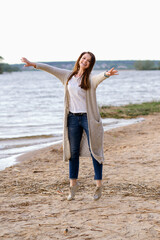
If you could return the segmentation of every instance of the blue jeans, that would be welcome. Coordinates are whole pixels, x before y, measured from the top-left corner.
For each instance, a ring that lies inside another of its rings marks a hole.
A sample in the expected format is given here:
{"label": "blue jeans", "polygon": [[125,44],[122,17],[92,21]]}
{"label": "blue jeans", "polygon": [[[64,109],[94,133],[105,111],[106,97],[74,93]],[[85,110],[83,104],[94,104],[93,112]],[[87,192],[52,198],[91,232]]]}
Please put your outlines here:
{"label": "blue jeans", "polygon": [[[69,161],[69,178],[72,179],[78,179],[79,167],[79,158],[80,144],[82,136],[83,130],[85,130],[87,137],[89,146],[89,134],[88,125],[87,114],[79,115],[75,115],[71,113],[69,113],[68,116],[68,135],[70,144],[71,156],[70,160]],[[92,154],[91,155],[92,158],[94,169],[95,174],[94,179],[97,180],[102,180],[102,170],[103,164],[101,164],[94,158]]]}

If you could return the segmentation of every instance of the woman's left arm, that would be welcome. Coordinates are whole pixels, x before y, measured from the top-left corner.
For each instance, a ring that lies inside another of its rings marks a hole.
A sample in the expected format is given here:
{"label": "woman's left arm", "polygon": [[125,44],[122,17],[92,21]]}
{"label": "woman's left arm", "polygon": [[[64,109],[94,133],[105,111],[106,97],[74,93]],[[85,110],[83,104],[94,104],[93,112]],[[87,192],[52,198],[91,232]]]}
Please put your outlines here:
{"label": "woman's left arm", "polygon": [[118,75],[118,71],[113,68],[108,71],[104,72],[103,72],[97,75],[93,76],[92,77],[92,83],[94,86],[94,88],[97,88],[98,85],[107,78],[109,78],[109,77],[114,75]]}

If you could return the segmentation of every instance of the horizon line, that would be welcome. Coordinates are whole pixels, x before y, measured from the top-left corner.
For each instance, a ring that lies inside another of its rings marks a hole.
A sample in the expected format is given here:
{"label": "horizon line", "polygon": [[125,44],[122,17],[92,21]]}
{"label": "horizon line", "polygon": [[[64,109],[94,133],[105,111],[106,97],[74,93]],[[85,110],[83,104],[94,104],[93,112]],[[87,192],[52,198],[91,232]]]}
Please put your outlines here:
{"label": "horizon line", "polygon": [[[96,62],[99,61],[160,61],[160,59],[122,59],[124,60],[120,59],[108,60],[104,60],[100,59],[102,60],[97,59]],[[34,61],[38,63],[39,62],[40,63],[41,62],[45,63],[46,62],[60,62],[58,63],[63,62],[67,62],[65,63],[70,62],[76,62],[76,60],[62,60],[64,61],[56,60],[58,61],[54,60],[50,60],[46,61],[47,60],[43,61]],[[4,63],[12,65],[13,64],[22,64],[24,63],[20,63],[16,62],[15,63],[3,62]]]}

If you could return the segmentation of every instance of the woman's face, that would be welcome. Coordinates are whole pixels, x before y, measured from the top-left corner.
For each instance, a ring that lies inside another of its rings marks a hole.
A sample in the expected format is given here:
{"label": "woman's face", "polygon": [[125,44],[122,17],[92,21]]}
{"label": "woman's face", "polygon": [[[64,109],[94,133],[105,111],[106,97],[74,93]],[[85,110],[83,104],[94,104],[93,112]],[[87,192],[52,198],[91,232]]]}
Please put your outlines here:
{"label": "woman's face", "polygon": [[90,66],[91,58],[90,54],[87,53],[83,55],[80,60],[79,63],[81,69],[85,70]]}

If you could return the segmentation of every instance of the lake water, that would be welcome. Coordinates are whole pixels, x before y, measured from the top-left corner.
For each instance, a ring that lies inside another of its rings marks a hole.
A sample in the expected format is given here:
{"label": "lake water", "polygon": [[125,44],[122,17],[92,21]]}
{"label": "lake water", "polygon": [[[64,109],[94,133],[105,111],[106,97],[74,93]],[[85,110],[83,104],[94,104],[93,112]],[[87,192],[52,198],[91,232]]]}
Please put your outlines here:
{"label": "lake water", "polygon": [[[16,157],[26,152],[48,146],[58,142],[62,141],[63,111],[63,103],[64,91],[62,83],[52,75],[42,71],[22,71],[24,72],[5,73],[0,76],[0,170],[15,163]],[[97,100],[99,105],[122,105],[130,103],[138,103],[156,100],[160,100],[160,71],[119,71],[119,75],[110,78],[101,83],[97,89]],[[103,121],[105,130],[133,123],[142,119],[125,120],[105,119]],[[101,71],[94,71],[93,74],[97,74]]]}

